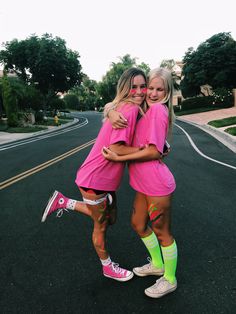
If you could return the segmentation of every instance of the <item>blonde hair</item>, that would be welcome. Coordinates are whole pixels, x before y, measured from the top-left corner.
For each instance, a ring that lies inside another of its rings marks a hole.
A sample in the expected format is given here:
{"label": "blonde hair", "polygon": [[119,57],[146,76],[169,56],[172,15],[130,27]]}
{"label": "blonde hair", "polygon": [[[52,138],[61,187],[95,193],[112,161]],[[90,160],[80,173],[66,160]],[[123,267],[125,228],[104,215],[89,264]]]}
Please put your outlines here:
{"label": "blonde hair", "polygon": [[170,134],[172,130],[175,117],[173,107],[173,97],[174,89],[172,73],[168,69],[164,68],[155,68],[149,72],[147,76],[148,81],[148,85],[154,78],[160,78],[163,80],[165,92],[166,93],[165,97],[161,102],[165,104],[168,108],[169,114],[169,134]]}
{"label": "blonde hair", "polygon": [[114,104],[114,108],[116,108],[118,104],[120,104],[122,102],[128,102],[133,103],[130,96],[130,90],[131,90],[134,77],[138,76],[139,75],[143,76],[146,84],[147,81],[146,76],[144,72],[141,69],[132,67],[123,72],[118,82],[116,90],[116,95],[113,101],[111,102]]}

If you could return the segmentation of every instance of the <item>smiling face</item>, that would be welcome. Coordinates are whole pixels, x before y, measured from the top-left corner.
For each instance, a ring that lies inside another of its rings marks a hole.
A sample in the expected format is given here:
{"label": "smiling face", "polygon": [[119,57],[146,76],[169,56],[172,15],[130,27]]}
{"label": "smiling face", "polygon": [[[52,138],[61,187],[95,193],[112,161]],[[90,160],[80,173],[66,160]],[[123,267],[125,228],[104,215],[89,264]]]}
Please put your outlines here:
{"label": "smiling face", "polygon": [[138,105],[141,105],[143,102],[145,98],[146,94],[147,91],[145,78],[141,75],[138,75],[134,77],[132,81],[132,85],[130,91],[129,96],[132,101],[133,102]]}
{"label": "smiling face", "polygon": [[150,81],[148,85],[146,99],[148,106],[150,106],[155,103],[162,102],[166,95],[166,91],[164,86],[164,82],[162,78],[158,77],[155,77]]}

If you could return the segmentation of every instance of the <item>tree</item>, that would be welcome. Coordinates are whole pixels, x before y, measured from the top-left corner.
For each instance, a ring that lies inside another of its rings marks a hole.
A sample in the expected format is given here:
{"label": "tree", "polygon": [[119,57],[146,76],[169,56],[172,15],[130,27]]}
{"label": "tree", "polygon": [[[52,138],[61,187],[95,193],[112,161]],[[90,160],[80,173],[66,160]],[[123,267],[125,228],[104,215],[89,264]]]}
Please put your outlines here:
{"label": "tree", "polygon": [[34,86],[32,85],[28,85],[21,79],[17,77],[9,77],[8,80],[10,84],[12,92],[14,93],[17,100],[18,105],[18,109],[22,111],[28,111],[30,110],[37,111],[41,109],[43,104],[43,97],[39,90]]}
{"label": "tree", "polygon": [[78,53],[66,48],[66,44],[64,40],[58,37],[53,38],[52,35],[45,34],[40,38],[35,35],[32,35],[27,39],[19,41],[15,39],[10,42],[5,43],[5,49],[0,51],[0,63],[4,65],[5,69],[14,71],[18,76],[28,84],[32,84],[36,86],[44,96],[46,103],[59,92],[65,92],[67,91],[76,84],[80,84],[82,77]]}
{"label": "tree", "polygon": [[69,95],[76,95],[76,96],[78,100],[78,108],[76,109],[85,110],[93,110],[96,108],[100,106],[100,96],[98,95],[97,88],[98,83],[94,80],[89,79],[88,75],[83,74],[83,76],[82,83],[78,86],[76,86],[70,90]]}
{"label": "tree", "polygon": [[66,108],[76,110],[80,109],[79,108],[79,101],[78,97],[74,94],[69,94],[71,93],[67,94],[64,98],[64,101],[66,105]]}
{"label": "tree", "polygon": [[17,102],[17,98],[14,92],[11,87],[11,85],[7,76],[5,72],[2,81],[2,92],[3,106],[5,110],[7,117],[8,120],[7,121],[9,127],[16,127],[18,124],[18,115],[17,110],[18,112]]}
{"label": "tree", "polygon": [[181,90],[184,97],[189,97],[198,95],[200,92],[200,85],[210,84],[214,89],[224,87],[228,89],[231,89],[236,86],[236,42],[232,37],[230,33],[227,33],[221,33],[214,35],[198,46],[196,50],[189,48],[184,57],[183,61],[184,65],[182,75],[183,75],[183,79],[181,83]]}
{"label": "tree", "polygon": [[150,69],[149,65],[143,62],[137,66],[139,67],[138,68],[142,69],[146,75],[149,73]]}
{"label": "tree", "polygon": [[2,82],[2,78],[0,78],[0,119],[1,119],[4,113],[3,100],[2,94],[3,92]]}
{"label": "tree", "polygon": [[171,71],[172,71],[176,63],[175,63],[174,59],[166,59],[162,60],[162,61],[160,65],[160,67],[165,68],[166,68]]}
{"label": "tree", "polygon": [[120,77],[125,70],[131,67],[138,67],[142,69],[147,73],[149,71],[149,67],[147,64],[143,63],[142,62],[139,66],[138,63],[137,65],[136,58],[132,58],[128,53],[124,56],[119,58],[120,61],[117,63],[112,63],[110,69],[103,78],[101,82],[98,83],[97,90],[99,95],[102,100],[104,106],[107,102],[109,102],[115,97],[117,84]]}
{"label": "tree", "polygon": [[56,96],[50,100],[48,105],[48,109],[53,112],[57,112],[55,111],[60,110],[58,111],[63,110],[66,108],[66,104],[64,100],[65,99],[62,99],[58,96]]}

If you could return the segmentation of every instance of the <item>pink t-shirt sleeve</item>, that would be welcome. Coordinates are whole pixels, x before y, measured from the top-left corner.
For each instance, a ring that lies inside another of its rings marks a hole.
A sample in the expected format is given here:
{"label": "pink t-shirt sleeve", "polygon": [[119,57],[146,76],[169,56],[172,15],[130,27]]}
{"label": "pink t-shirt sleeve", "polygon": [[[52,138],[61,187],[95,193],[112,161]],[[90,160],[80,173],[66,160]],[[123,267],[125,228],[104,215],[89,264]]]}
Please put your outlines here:
{"label": "pink t-shirt sleeve", "polygon": [[148,144],[152,144],[156,146],[157,150],[161,153],[163,153],[163,149],[165,142],[167,134],[168,120],[168,114],[166,109],[164,105],[160,104],[156,104],[158,105],[154,105],[148,110],[152,110],[149,112],[150,116],[149,133],[148,140]]}
{"label": "pink t-shirt sleeve", "polygon": [[114,144],[119,142],[123,142],[128,145],[131,145],[136,124],[138,112],[138,106],[134,105],[124,105],[119,111],[123,114],[126,119],[127,119],[128,125],[126,128],[120,129],[112,129],[109,144]]}

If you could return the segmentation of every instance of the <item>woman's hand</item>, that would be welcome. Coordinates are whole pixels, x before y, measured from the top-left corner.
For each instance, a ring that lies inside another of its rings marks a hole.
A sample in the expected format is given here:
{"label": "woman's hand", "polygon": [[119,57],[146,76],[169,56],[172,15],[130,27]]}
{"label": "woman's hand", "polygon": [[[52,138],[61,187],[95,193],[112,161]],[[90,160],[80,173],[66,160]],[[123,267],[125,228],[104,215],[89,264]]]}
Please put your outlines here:
{"label": "woman's hand", "polygon": [[162,155],[162,158],[166,157],[167,155],[168,157],[169,152],[170,154],[171,148],[170,144],[166,141],[164,147]]}
{"label": "woman's hand", "polygon": [[107,147],[103,147],[102,151],[102,155],[108,160],[113,161],[117,161],[118,157],[118,154],[112,151],[108,148]]}
{"label": "woman's hand", "polygon": [[111,123],[113,128],[115,129],[119,129],[126,128],[128,125],[126,118],[123,115],[123,114],[117,111],[113,110],[109,110],[108,114],[108,118]]}

